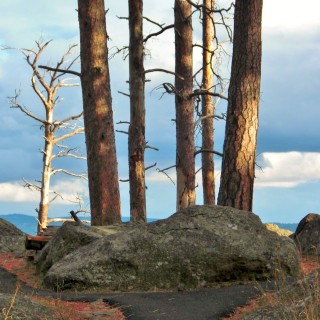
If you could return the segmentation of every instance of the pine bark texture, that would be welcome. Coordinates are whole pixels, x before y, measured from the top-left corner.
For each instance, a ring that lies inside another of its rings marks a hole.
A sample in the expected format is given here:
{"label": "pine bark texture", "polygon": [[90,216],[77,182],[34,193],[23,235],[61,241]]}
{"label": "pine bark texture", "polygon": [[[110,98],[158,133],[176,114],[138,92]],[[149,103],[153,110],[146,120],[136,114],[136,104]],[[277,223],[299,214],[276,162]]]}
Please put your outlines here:
{"label": "pine bark texture", "polygon": [[107,225],[122,221],[121,220],[120,195],[113,119],[112,102],[108,61],[107,35],[106,28],[105,9],[103,0],[78,0],[78,11],[80,31],[81,80],[82,86],[85,132],[87,153],[89,188],[91,211],[91,221],[92,225]]}
{"label": "pine bark texture", "polygon": [[130,119],[128,145],[129,149],[129,172],[130,194],[130,221],[146,221],[146,197],[145,174],[144,155],[146,142],[145,141],[145,76],[143,58],[144,45],[143,40],[143,0],[129,0],[129,30],[130,34],[129,53],[129,75],[130,97]]}
{"label": "pine bark texture", "polygon": [[262,51],[261,32],[262,12],[263,0],[237,0],[235,6],[233,55],[231,76],[228,99],[229,99],[227,115],[226,131],[224,145],[221,179],[218,201],[219,205],[229,206],[248,211],[252,211],[253,191],[255,172],[255,164],[257,139],[261,73],[261,59]]}
{"label": "pine bark texture", "polygon": [[187,1],[179,0],[175,0],[174,10],[175,24],[175,81],[175,87],[176,93],[175,97],[176,111],[176,142],[177,146],[176,161],[177,183],[177,210],[191,206],[195,204],[196,197],[195,192],[195,163],[194,154],[195,150],[194,143],[194,107],[193,100],[190,96],[193,91],[193,65],[192,20],[192,7]]}
{"label": "pine bark texture", "polygon": [[[213,81],[212,60],[214,49],[213,45],[214,33],[213,16],[214,0],[203,0],[203,6],[207,9],[203,9],[203,68],[202,89],[212,91]],[[204,152],[201,154],[202,158],[202,172],[203,192],[204,204],[209,204],[207,205],[215,204],[215,187],[214,164],[214,160],[213,153],[208,152]],[[209,95],[204,95],[202,98],[202,117],[208,117],[202,121],[202,150],[214,150],[214,130],[213,126],[214,120],[213,116],[214,112],[213,98]]]}

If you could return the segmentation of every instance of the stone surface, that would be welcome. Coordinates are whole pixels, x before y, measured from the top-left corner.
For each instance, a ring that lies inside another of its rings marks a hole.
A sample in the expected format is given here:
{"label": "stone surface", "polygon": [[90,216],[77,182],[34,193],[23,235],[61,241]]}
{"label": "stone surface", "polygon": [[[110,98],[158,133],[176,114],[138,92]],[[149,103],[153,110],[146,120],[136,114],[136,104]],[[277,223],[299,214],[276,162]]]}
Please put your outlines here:
{"label": "stone surface", "polygon": [[[127,224],[123,228],[117,227],[114,235],[104,229],[107,234],[75,250],[69,250],[69,254],[59,255],[64,257],[53,264],[45,275],[44,280],[47,285],[61,290],[71,288],[83,289],[93,287],[101,287],[105,290],[153,290],[157,289],[180,290],[210,286],[216,282],[234,280],[266,279],[272,278],[276,270],[280,268],[289,275],[296,275],[299,270],[299,266],[295,244],[290,238],[280,237],[275,233],[267,230],[258,217],[252,213],[238,210],[229,207],[211,206],[195,206],[178,212],[167,219],[161,220],[145,225],[135,225]],[[70,239],[71,229],[68,233],[68,242],[79,241],[76,233]],[[60,242],[58,233],[53,241]]]}
{"label": "stone surface", "polygon": [[272,231],[276,233],[280,236],[285,236],[289,237],[293,232],[292,231],[280,228],[279,227],[277,224],[265,224],[266,228],[270,231]]}
{"label": "stone surface", "polygon": [[0,218],[0,252],[2,253],[13,252],[19,254],[23,252],[24,248],[25,234],[15,226],[9,222],[5,220]]}
{"label": "stone surface", "polygon": [[63,257],[79,248],[88,244],[98,239],[102,238],[104,235],[116,233],[118,229],[116,225],[108,228],[106,227],[89,227],[80,223],[74,222],[65,222],[57,231],[53,237],[48,243],[40,252],[35,261],[37,265],[40,272],[44,273],[55,263],[63,258]]}
{"label": "stone surface", "polygon": [[318,214],[310,213],[301,220],[297,227],[296,232],[292,236],[301,252],[308,255],[320,255],[320,215]]}

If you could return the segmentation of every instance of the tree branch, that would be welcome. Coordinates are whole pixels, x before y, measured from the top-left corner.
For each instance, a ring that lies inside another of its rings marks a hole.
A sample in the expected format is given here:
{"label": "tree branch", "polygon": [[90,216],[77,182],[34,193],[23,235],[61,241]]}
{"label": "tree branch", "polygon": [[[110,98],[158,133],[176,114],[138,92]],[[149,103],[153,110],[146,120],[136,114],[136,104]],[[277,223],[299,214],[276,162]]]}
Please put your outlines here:
{"label": "tree branch", "polygon": [[79,72],[74,71],[65,69],[55,68],[50,67],[42,65],[39,65],[38,68],[43,69],[50,71],[60,72],[64,74],[71,74],[75,75],[79,77],[81,77],[81,73]]}
{"label": "tree branch", "polygon": [[146,171],[156,166],[158,164],[156,163],[153,164],[147,167],[145,167],[145,171]]}
{"label": "tree branch", "polygon": [[182,80],[184,80],[184,77],[181,76],[175,73],[175,72],[160,68],[153,68],[155,69],[151,69],[145,70],[145,75],[146,73],[157,72],[162,72],[174,75],[175,76]]}
{"label": "tree branch", "polygon": [[175,183],[172,179],[165,171],[166,171],[168,170],[176,167],[176,165],[175,165],[162,169],[157,168],[156,171],[157,169],[158,173],[162,173],[166,175],[169,180],[175,185]]}
{"label": "tree branch", "polygon": [[17,98],[19,94],[18,92],[15,92],[15,96],[13,97],[8,97],[9,99],[9,104],[11,104],[10,108],[16,108],[21,110],[24,114],[33,119],[37,121],[38,122],[42,123],[43,125],[47,124],[51,124],[49,122],[43,119],[39,118],[36,116],[30,111],[25,107],[24,107],[17,102]]}
{"label": "tree branch", "polygon": [[158,25],[161,29],[160,31],[153,33],[149,34],[148,36],[144,38],[143,42],[145,43],[152,37],[157,36],[163,33],[167,30],[173,28],[174,28],[174,24],[169,25],[165,27],[162,27],[159,23]]}
{"label": "tree branch", "polygon": [[61,141],[69,138],[78,134],[83,133],[84,133],[84,128],[82,127],[80,128],[78,128],[69,133],[54,139],[53,143],[55,144]]}
{"label": "tree branch", "polygon": [[61,169],[54,169],[53,171],[52,169],[51,175],[54,175],[58,173],[63,173],[70,176],[77,177],[81,178],[85,180],[88,180],[87,176],[88,175],[84,173],[82,174],[77,174],[67,171],[69,170]]}
{"label": "tree branch", "polygon": [[190,98],[198,96],[208,95],[216,97],[218,97],[227,101],[228,101],[228,98],[222,95],[222,94],[211,92],[207,90],[199,89],[200,90],[196,90],[191,94],[189,95],[189,99]]}
{"label": "tree branch", "polygon": [[53,124],[54,128],[55,127],[54,131],[55,131],[57,127],[58,128],[62,126],[62,125],[67,123],[67,122],[76,120],[83,116],[83,110],[80,114],[73,116],[68,117],[60,121],[55,121]]}
{"label": "tree branch", "polygon": [[24,187],[25,187],[31,190],[35,190],[40,192],[41,191],[41,187],[32,183],[31,183],[25,179],[24,178],[22,179],[25,184],[24,183]]}
{"label": "tree branch", "polygon": [[195,121],[194,127],[197,127],[198,126],[200,122],[204,121],[205,119],[212,118],[223,120],[226,120],[226,115],[224,113],[221,115],[208,115],[200,117],[196,122]]}
{"label": "tree branch", "polygon": [[223,153],[217,151],[206,149],[199,149],[201,150],[197,150],[194,154],[194,156],[195,156],[201,153],[212,153],[217,155],[221,157],[223,157]]}
{"label": "tree branch", "polygon": [[120,91],[117,92],[119,93],[130,98],[130,94],[125,93]]}

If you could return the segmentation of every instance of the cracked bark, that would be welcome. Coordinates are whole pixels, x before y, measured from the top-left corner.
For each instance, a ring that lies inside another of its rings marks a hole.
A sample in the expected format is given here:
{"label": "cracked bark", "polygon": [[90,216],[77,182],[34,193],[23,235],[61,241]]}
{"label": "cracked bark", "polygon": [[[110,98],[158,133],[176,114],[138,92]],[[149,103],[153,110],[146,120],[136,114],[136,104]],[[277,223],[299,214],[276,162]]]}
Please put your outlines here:
{"label": "cracked bark", "polygon": [[145,76],[143,60],[143,53],[144,49],[143,40],[143,0],[129,0],[129,30],[130,34],[129,55],[129,66],[130,106],[130,121],[128,138],[129,154],[129,172],[130,194],[130,221],[146,221],[146,199],[145,172],[144,155],[146,142],[145,141],[145,98],[144,94],[145,88]]}
{"label": "cracked bark", "polygon": [[191,5],[184,1],[176,0],[174,8],[175,22],[175,50],[176,54],[175,61],[175,84],[176,94],[175,98],[176,110],[176,140],[177,146],[176,161],[177,183],[177,210],[188,207],[195,204],[195,179],[194,140],[194,110],[193,99],[191,95],[193,91],[193,70],[192,65],[193,61],[192,46],[192,21],[191,16],[192,10]]}
{"label": "cracked bark", "polygon": [[[214,33],[214,26],[212,21],[213,17],[214,0],[203,0],[204,7],[210,10],[210,14],[207,10],[203,9],[203,68],[202,89],[212,91],[213,79],[213,73],[211,64],[212,54],[214,51],[213,45]],[[213,153],[205,152],[201,153],[202,167],[202,172],[203,192],[204,204],[215,204],[215,190],[214,167],[214,160]],[[209,95],[202,95],[202,117],[207,117],[202,123],[202,150],[214,150],[214,134],[213,123],[214,119],[213,116],[214,112],[213,101],[213,97]]]}
{"label": "cracked bark", "polygon": [[235,6],[234,29],[234,39],[232,65],[231,77],[229,89],[229,99],[223,157],[220,187],[218,199],[218,205],[229,206],[248,211],[252,211],[253,191],[255,172],[255,165],[258,123],[258,117],[260,93],[261,69],[261,54],[262,50],[261,35],[262,8],[263,0],[237,0]]}
{"label": "cracked bark", "polygon": [[91,0],[78,0],[78,9],[80,32],[81,77],[83,100],[85,132],[87,151],[89,188],[91,211],[91,221],[92,225],[106,225],[121,222],[119,183],[116,153],[113,118],[112,103],[108,62],[108,55],[106,26],[104,0],[89,1]]}

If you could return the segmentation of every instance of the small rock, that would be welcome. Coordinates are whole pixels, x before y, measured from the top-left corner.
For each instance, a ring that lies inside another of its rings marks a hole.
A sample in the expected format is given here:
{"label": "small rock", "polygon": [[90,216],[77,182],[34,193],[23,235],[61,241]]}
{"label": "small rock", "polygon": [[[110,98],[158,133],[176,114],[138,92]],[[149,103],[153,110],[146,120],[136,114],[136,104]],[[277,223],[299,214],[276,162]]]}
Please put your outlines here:
{"label": "small rock", "polygon": [[292,237],[303,254],[312,255],[320,255],[320,214],[310,213],[301,220],[297,227],[296,232],[292,236]]}
{"label": "small rock", "polygon": [[272,231],[276,233],[280,236],[284,236],[288,237],[293,233],[292,231],[280,228],[279,227],[277,224],[265,224],[266,228],[270,231]]}
{"label": "small rock", "polygon": [[24,250],[25,234],[15,226],[9,222],[5,220],[0,218],[0,251],[1,253],[5,253],[12,252],[17,254],[21,254]]}

